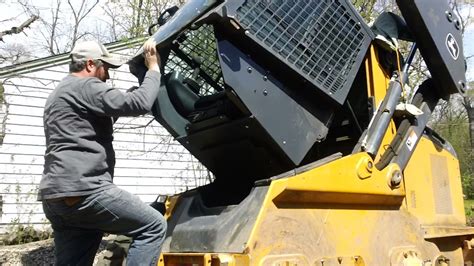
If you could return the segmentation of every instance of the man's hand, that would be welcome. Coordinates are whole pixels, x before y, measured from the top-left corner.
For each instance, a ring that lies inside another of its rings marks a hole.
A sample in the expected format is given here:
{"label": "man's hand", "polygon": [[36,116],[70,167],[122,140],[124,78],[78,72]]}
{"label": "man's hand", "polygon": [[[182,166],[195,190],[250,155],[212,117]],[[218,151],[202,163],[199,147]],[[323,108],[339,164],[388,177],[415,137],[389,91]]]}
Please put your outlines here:
{"label": "man's hand", "polygon": [[150,39],[144,43],[144,52],[145,64],[149,70],[153,70],[159,72],[160,72],[159,65],[161,62],[159,54],[157,53],[156,46],[156,42],[152,39]]}

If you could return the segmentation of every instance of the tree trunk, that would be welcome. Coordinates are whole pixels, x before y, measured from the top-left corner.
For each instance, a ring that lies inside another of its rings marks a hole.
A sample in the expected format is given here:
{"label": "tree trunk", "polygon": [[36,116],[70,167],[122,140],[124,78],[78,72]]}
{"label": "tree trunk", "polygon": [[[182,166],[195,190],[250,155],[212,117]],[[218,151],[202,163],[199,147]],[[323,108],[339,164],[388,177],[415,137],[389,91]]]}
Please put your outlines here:
{"label": "tree trunk", "polygon": [[472,102],[465,105],[466,107],[467,112],[469,121],[470,136],[471,152],[474,152],[474,102]]}
{"label": "tree trunk", "polygon": [[[474,164],[471,163],[474,158],[474,97],[467,95],[466,94],[463,98],[463,104],[466,110],[468,118],[469,124],[470,149],[468,154],[466,154],[470,157],[465,159],[471,162],[468,166],[468,173],[470,173],[471,177],[474,173]],[[471,181],[472,187],[474,187],[473,183],[474,179]]]}
{"label": "tree trunk", "polygon": [[[472,89],[467,91],[463,97],[463,104],[467,112],[468,120],[469,120],[470,146],[470,153],[474,158],[474,94],[472,90]],[[468,88],[474,88],[474,82],[469,82]],[[472,171],[473,169],[474,171],[474,165],[473,167]]]}

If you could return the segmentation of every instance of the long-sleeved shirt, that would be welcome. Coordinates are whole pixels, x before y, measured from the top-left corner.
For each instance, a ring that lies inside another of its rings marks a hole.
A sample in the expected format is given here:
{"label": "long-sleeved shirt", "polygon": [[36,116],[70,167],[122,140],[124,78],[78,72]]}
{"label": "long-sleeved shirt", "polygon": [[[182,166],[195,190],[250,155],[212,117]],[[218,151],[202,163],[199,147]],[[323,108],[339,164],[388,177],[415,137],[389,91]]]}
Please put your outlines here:
{"label": "long-sleeved shirt", "polygon": [[47,99],[44,111],[44,126],[46,141],[46,147],[44,169],[39,188],[38,200],[88,195],[112,186],[115,162],[115,154],[112,143],[113,139],[113,117],[124,116],[136,116],[145,114],[151,111],[153,104],[157,97],[160,84],[160,73],[153,71],[148,71],[140,87],[132,92],[126,93],[113,88],[96,78],[85,78],[77,77],[71,74],[65,77]]}

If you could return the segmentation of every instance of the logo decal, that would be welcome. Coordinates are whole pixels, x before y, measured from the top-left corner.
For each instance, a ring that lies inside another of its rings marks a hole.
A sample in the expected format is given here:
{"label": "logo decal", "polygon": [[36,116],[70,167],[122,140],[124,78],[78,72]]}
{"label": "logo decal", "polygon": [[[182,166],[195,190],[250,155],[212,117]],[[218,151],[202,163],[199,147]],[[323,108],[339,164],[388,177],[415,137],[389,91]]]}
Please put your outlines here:
{"label": "logo decal", "polygon": [[456,40],[451,33],[448,33],[447,37],[446,38],[446,45],[450,54],[454,60],[457,60],[459,55],[459,51],[460,49],[458,44]]}

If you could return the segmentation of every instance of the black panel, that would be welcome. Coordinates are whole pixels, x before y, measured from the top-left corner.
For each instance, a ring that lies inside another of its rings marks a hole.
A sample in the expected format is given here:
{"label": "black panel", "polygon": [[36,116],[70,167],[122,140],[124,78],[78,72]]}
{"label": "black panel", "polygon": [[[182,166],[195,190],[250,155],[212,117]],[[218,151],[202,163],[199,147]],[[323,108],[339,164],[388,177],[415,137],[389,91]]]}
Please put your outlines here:
{"label": "black panel", "polygon": [[465,67],[461,30],[461,21],[449,7],[446,0],[397,0],[397,3],[410,29],[414,35],[420,51],[425,61],[432,76],[437,82],[445,97],[447,93],[452,93],[463,92],[466,86]]}
{"label": "black panel", "polygon": [[218,41],[219,56],[225,83],[232,87],[242,101],[263,127],[270,136],[292,161],[296,166],[300,163],[314,143],[323,140],[326,136],[333,113],[333,108],[325,103],[321,103],[305,106],[305,100],[297,92],[289,90],[287,86],[283,84],[254,62],[227,40]]}
{"label": "black panel", "polygon": [[[243,253],[267,191],[269,187],[257,187],[252,190],[248,196],[237,205],[233,205],[222,207],[208,207],[206,197],[215,193],[221,193],[225,190],[228,194],[232,194],[232,187],[223,188],[221,187],[216,187],[212,184],[194,191],[189,191],[180,196],[180,200],[173,213],[172,217],[168,222],[168,232],[163,247],[163,252],[208,252]],[[225,195],[219,199],[226,199]]]}
{"label": "black panel", "polygon": [[165,86],[167,77],[162,77],[162,83],[160,86],[157,99],[154,104],[152,108],[152,112],[156,120],[174,137],[182,136],[186,134],[185,129],[186,126],[189,122],[178,113],[175,108],[171,101],[167,91],[166,84]]}
{"label": "black panel", "polygon": [[222,123],[218,119],[214,120],[215,125],[206,125],[207,129],[192,133],[185,137],[176,139],[191,152],[208,169],[215,174],[217,179],[225,179],[229,183],[243,183],[252,184],[254,180],[266,178],[296,167],[263,128],[255,118],[246,118],[240,120]]}

